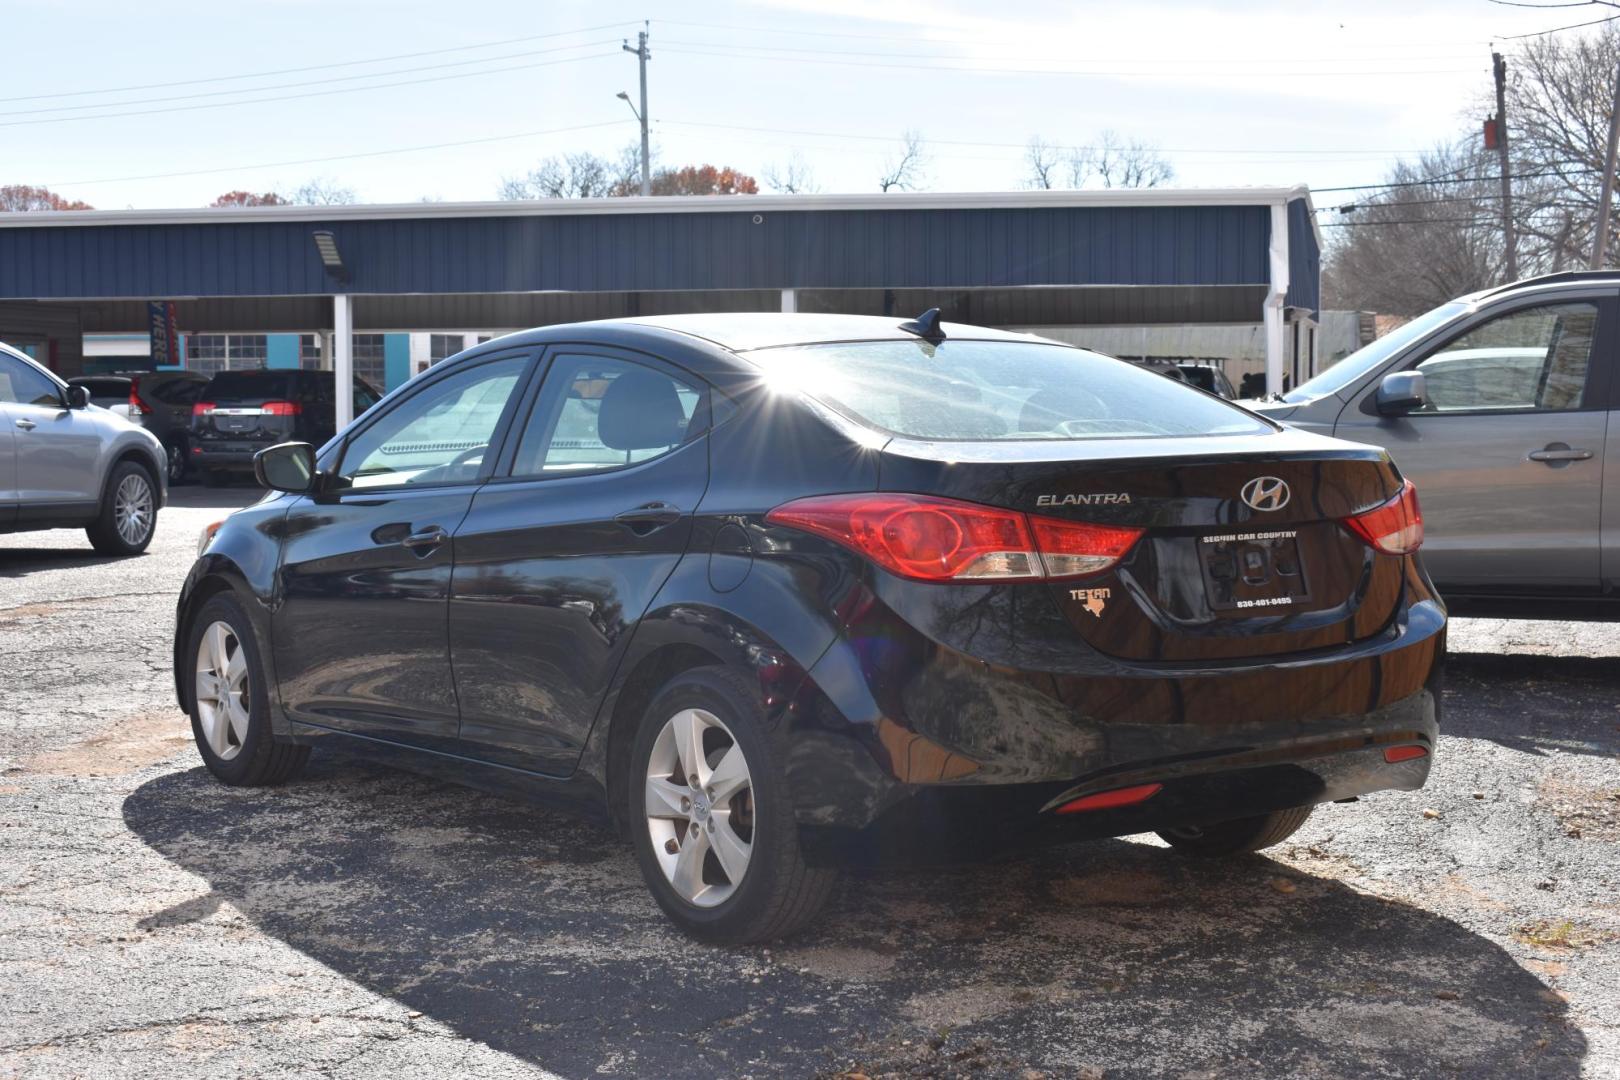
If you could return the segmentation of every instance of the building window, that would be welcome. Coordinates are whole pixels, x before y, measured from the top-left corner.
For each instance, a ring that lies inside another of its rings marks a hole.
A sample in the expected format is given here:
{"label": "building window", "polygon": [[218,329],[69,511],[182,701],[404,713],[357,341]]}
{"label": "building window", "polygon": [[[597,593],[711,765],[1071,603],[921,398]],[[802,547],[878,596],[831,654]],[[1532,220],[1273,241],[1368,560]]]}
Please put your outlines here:
{"label": "building window", "polygon": [[433,365],[463,350],[464,346],[464,336],[460,334],[429,334],[429,365]]}
{"label": "building window", "polygon": [[186,340],[186,368],[205,374],[212,374],[219,371],[261,368],[265,366],[267,354],[267,340],[265,334],[253,335],[190,335]]}
{"label": "building window", "polygon": [[300,368],[307,370],[320,370],[322,366],[321,343],[321,334],[300,334]]}
{"label": "building window", "polygon": [[386,381],[383,334],[353,334],[352,341],[353,374],[362,379],[375,388],[384,389]]}

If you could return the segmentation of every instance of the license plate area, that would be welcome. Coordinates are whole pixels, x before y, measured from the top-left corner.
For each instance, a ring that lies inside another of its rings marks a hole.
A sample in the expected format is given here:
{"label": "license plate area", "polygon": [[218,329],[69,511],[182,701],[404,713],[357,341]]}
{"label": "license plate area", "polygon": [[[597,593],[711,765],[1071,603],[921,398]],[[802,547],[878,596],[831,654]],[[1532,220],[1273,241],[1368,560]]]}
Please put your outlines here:
{"label": "license plate area", "polygon": [[1300,553],[1300,538],[1296,529],[1279,529],[1230,532],[1206,535],[1199,539],[1200,564],[1210,607],[1217,611],[1238,611],[1262,613],[1268,610],[1285,610],[1309,600],[1309,590]]}

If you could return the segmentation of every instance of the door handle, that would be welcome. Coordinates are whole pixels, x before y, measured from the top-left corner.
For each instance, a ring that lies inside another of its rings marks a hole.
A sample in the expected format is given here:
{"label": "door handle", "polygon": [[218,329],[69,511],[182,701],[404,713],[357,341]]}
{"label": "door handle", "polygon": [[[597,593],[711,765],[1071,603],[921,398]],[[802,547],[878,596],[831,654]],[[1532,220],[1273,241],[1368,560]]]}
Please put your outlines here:
{"label": "door handle", "polygon": [[1527,456],[1529,460],[1552,464],[1556,467],[1560,463],[1589,459],[1593,457],[1593,452],[1586,449],[1571,448],[1562,443],[1550,443],[1545,449],[1531,451]]}
{"label": "door handle", "polygon": [[616,515],[614,520],[624,525],[638,536],[646,536],[678,521],[683,515],[681,509],[668,503],[654,501]]}
{"label": "door handle", "polygon": [[400,543],[420,555],[426,555],[443,543],[450,535],[437,525],[407,536]]}
{"label": "door handle", "polygon": [[34,421],[24,418],[15,419],[15,426],[20,429],[27,431],[34,430],[37,426]]}

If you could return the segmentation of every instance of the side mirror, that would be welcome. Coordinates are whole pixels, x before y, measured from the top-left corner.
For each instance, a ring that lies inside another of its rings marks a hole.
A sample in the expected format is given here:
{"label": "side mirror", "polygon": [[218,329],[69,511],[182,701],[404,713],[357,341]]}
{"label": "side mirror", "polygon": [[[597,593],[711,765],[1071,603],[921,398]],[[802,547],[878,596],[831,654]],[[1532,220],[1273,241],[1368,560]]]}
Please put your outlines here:
{"label": "side mirror", "polygon": [[305,493],[313,489],[316,476],[315,451],[310,444],[302,442],[288,442],[274,445],[256,453],[254,457],[254,475],[260,485],[274,490],[292,493]]}
{"label": "side mirror", "polygon": [[91,396],[87,386],[80,384],[73,384],[68,386],[66,393],[66,404],[69,409],[84,409],[90,404]]}
{"label": "side mirror", "polygon": [[1419,371],[1403,371],[1385,375],[1379,386],[1375,402],[1378,413],[1387,416],[1403,415],[1420,408],[1428,403],[1425,375]]}

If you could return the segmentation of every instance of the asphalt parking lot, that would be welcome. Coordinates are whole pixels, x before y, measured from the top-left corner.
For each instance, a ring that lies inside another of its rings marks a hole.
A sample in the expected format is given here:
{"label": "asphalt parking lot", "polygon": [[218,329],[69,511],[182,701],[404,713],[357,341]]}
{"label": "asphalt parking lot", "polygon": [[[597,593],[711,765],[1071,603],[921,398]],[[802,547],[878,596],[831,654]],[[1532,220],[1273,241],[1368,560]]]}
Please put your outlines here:
{"label": "asphalt parking lot", "polygon": [[147,556],[118,562],[95,555],[76,531],[0,536],[0,1076],[189,1077],[299,1073],[339,1076],[1023,1075],[1061,1077],[1620,1076],[1620,626],[1456,621],[1441,748],[1428,789],[1324,808],[1280,850],[1220,865],[1189,863],[1145,837],[1072,846],[987,866],[854,875],[810,934],[769,949],[711,949],[680,938],[656,911],[629,856],[604,833],[567,815],[323,753],[287,788],[242,792],[215,785],[198,763],[168,673],[173,601],[202,526],[253,493],[180,488]]}

